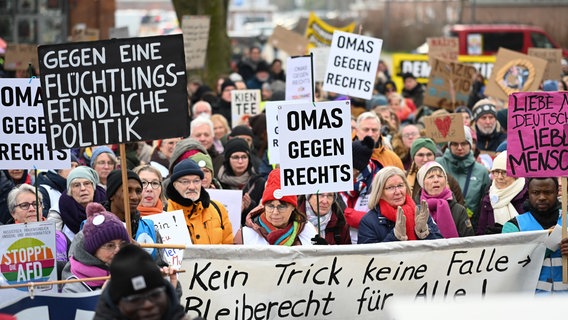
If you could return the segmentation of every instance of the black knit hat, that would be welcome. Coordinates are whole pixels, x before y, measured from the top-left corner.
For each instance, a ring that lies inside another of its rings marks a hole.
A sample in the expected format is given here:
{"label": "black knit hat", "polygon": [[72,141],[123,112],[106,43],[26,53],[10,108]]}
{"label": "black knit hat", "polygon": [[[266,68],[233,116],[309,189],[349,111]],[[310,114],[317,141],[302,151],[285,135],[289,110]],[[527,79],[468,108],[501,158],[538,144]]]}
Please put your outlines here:
{"label": "black knit hat", "polygon": [[221,93],[223,92],[226,87],[233,86],[231,87],[236,88],[236,86],[234,82],[229,79],[227,79],[222,83],[221,88]]}
{"label": "black knit hat", "polygon": [[[106,197],[109,202],[112,197],[117,191],[122,184],[122,177],[121,170],[114,170],[108,175],[107,180]],[[142,183],[140,177],[136,173],[131,170],[127,170],[127,178],[128,180],[132,179],[137,181],[142,188]]]}
{"label": "black knit hat", "polygon": [[244,152],[248,154],[250,154],[250,149],[248,144],[244,139],[238,138],[231,138],[226,144],[224,147],[224,152],[225,158],[229,158],[233,153],[238,152]]}
{"label": "black knit hat", "polygon": [[110,281],[108,285],[108,291],[113,302],[117,302],[123,297],[148,291],[165,285],[164,279],[158,266],[153,260],[151,256],[143,249],[133,244],[129,244],[122,248],[114,257],[110,265]]}
{"label": "black knit hat", "polygon": [[374,147],[374,142],[373,137],[367,136],[363,140],[359,140],[353,141],[352,146],[353,168],[362,171],[367,165],[372,155]]}
{"label": "black knit hat", "polygon": [[234,127],[229,135],[231,137],[239,136],[242,135],[246,135],[251,137],[254,138],[254,134],[252,130],[249,126],[245,125],[239,125]]}

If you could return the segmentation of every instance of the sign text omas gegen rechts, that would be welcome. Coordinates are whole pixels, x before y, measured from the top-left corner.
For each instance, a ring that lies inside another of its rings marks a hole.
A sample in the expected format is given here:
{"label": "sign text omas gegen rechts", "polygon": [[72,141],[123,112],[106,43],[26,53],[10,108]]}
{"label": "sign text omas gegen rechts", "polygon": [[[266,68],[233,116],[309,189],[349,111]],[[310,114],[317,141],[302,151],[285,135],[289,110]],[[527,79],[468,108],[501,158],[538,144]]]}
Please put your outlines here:
{"label": "sign text omas gegen rechts", "polygon": [[52,148],[66,148],[156,139],[188,135],[187,99],[185,65],[182,35],[109,40],[44,46],[39,47],[42,94],[46,119],[48,144]]}

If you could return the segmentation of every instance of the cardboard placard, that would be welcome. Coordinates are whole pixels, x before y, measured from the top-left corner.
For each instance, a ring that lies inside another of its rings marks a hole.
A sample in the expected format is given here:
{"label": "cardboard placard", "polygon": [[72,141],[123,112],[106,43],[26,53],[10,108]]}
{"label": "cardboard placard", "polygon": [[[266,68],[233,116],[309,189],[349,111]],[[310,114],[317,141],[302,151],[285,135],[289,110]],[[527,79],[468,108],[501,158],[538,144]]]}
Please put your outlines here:
{"label": "cardboard placard", "polygon": [[568,176],[568,139],[565,125],[568,121],[568,92],[519,92],[511,95],[509,99],[507,137],[507,175],[514,177],[563,177]]}
{"label": "cardboard placard", "polygon": [[182,34],[175,35],[106,40],[92,42],[70,43],[40,46],[38,50],[40,58],[41,95],[46,119],[48,145],[51,149],[81,147],[177,137],[189,135],[189,120],[187,116],[187,83]]}
{"label": "cardboard placard", "polygon": [[459,113],[455,114],[447,114],[439,116],[430,116],[424,117],[424,123],[426,132],[425,135],[433,140],[437,143],[450,142],[458,142],[465,141],[465,136],[463,115]]}
{"label": "cardboard placard", "polygon": [[323,87],[324,90],[359,98],[366,99],[371,99],[372,95],[383,41],[380,39],[338,31],[334,31]]}
{"label": "cardboard placard", "polygon": [[535,48],[528,48],[528,55],[545,59],[548,63],[545,71],[543,76],[543,80],[560,80],[562,67],[561,63],[562,59],[562,49]]}
{"label": "cardboard placard", "polygon": [[272,46],[281,50],[292,56],[304,55],[306,52],[308,44],[308,39],[301,35],[295,32],[289,30],[279,25],[274,28],[272,35],[269,37],[268,41]]}
{"label": "cardboard placard", "polygon": [[260,105],[262,97],[261,95],[261,91],[257,89],[253,89],[249,90],[231,90],[231,107],[232,123],[233,127],[237,126],[243,121],[245,117],[251,116],[260,113]]}
{"label": "cardboard placard", "polygon": [[328,24],[318,17],[312,12],[310,12],[306,27],[305,37],[308,41],[308,49],[316,47],[330,47],[332,40],[334,31],[341,31],[349,33],[353,32],[355,28],[355,22],[350,23],[350,24],[343,27],[335,27]]}
{"label": "cardboard placard", "polygon": [[304,100],[313,101],[314,97],[312,95],[313,80],[312,75],[312,56],[305,56],[289,57],[286,64],[286,79],[285,100]]}
{"label": "cardboard placard", "polygon": [[500,48],[489,80],[486,85],[485,95],[495,97],[503,100],[508,101],[510,94],[517,92],[525,92],[538,90],[548,61],[543,59],[527,55],[511,50]]}
{"label": "cardboard placard", "polygon": [[457,61],[459,53],[459,39],[456,37],[431,37],[427,38],[428,50],[428,54],[430,58],[430,63],[432,64],[432,60],[431,58],[435,58],[452,61]]}
{"label": "cardboard placard", "polygon": [[186,68],[190,70],[193,69],[200,69],[205,67],[206,58],[210,26],[210,16],[196,16],[184,15],[182,22],[182,28],[184,41],[184,45],[186,64]]}
{"label": "cardboard placard", "polygon": [[430,59],[432,68],[429,77],[428,87],[427,87],[424,98],[424,104],[428,106],[443,108],[449,111],[453,111],[458,106],[467,104],[474,76],[477,71],[473,66],[431,57]]}
{"label": "cardboard placard", "polygon": [[71,168],[71,158],[68,149],[62,150],[49,150],[47,145],[44,111],[41,101],[39,79],[13,79],[5,78],[0,80],[0,118],[2,122],[0,129],[0,169],[18,169],[34,167],[44,169],[64,169]]}
{"label": "cardboard placard", "polygon": [[345,101],[311,102],[301,102],[283,105],[278,111],[278,119],[280,151],[281,190],[283,195],[294,195],[314,193],[319,190],[320,193],[327,192],[350,191],[353,187],[352,174],[351,121],[350,100]]}
{"label": "cardboard placard", "polygon": [[27,70],[29,67],[30,62],[34,68],[39,67],[38,55],[37,50],[37,45],[31,44],[20,44],[10,43],[6,48],[4,67],[5,70]]}

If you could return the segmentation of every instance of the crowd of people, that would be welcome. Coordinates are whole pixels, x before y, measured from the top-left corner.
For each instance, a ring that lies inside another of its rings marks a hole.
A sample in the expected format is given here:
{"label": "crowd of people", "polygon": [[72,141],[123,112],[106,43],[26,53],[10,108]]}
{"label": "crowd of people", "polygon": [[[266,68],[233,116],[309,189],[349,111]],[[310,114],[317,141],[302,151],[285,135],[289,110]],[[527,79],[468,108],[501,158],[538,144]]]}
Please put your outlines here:
{"label": "crowd of people", "polygon": [[[269,162],[266,116],[262,113],[231,123],[231,91],[248,88],[262,89],[263,100],[284,100],[285,78],[281,60],[276,59],[270,64],[263,60],[259,47],[252,47],[247,57],[234,67],[233,73],[220,77],[216,88],[210,88],[195,76],[188,81],[188,116],[191,120],[190,136],[127,143],[127,186],[123,185],[116,146],[95,146],[72,150],[71,169],[41,171],[34,174],[26,170],[0,170],[0,224],[23,223],[41,220],[53,221],[56,225],[58,271],[60,279],[77,279],[113,275],[100,301],[97,313],[135,312],[136,304],[145,305],[149,298],[163,299],[159,306],[172,314],[180,312],[173,302],[180,295],[175,273],[166,263],[158,249],[140,250],[130,244],[143,238],[159,244],[162,240],[148,216],[181,209],[193,244],[282,245],[339,245],[450,238],[554,228],[559,220],[559,180],[555,177],[527,179],[508,177],[506,167],[507,141],[507,110],[499,100],[483,95],[484,79],[477,74],[468,104],[448,110],[423,105],[425,89],[411,73],[403,74],[404,88],[396,88],[385,63],[380,62],[373,98],[367,101],[316,89],[317,101],[350,99],[352,104],[353,189],[340,192],[282,196],[280,188],[280,170]],[[439,144],[426,136],[421,117],[452,112],[463,114],[465,139]],[[210,189],[242,190],[241,225],[232,225],[227,210],[220,200],[211,198]],[[568,290],[568,286],[562,284],[558,264],[553,263],[540,278],[539,290],[550,291]],[[150,274],[142,290],[131,287],[128,281],[113,274],[135,277],[135,271],[124,267],[132,262]],[[87,281],[61,286],[63,292],[82,292],[102,289],[103,281]],[[564,239],[559,250],[546,256],[553,260],[568,254],[568,240]],[[125,228],[125,202],[130,208],[131,235]],[[557,81],[556,90],[567,89],[567,81]],[[166,284],[161,280],[160,271],[170,276],[171,283]],[[124,199],[123,188],[127,188],[128,199]]]}

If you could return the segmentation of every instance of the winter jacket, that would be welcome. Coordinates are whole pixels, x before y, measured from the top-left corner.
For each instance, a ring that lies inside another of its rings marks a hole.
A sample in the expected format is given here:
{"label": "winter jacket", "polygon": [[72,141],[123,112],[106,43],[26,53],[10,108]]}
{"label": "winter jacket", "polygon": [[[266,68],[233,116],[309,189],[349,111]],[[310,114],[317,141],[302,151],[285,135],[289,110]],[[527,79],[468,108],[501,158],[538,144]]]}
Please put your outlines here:
{"label": "winter jacket", "polygon": [[469,218],[465,207],[457,202],[456,200],[452,199],[448,200],[452,217],[456,226],[456,229],[458,233],[459,237],[473,236],[475,235],[475,231]]}
{"label": "winter jacket", "polygon": [[63,192],[66,188],[66,184],[67,180],[61,176],[54,170],[50,170],[46,172],[41,172],[38,176],[38,191],[42,194],[43,214],[46,218],[51,207],[57,205],[60,197]]}
{"label": "winter jacket", "polygon": [[[389,220],[381,214],[380,209],[377,205],[376,207],[367,213],[361,220],[359,225],[358,244],[387,242],[392,241],[399,241],[394,234],[394,230],[395,222]],[[424,240],[438,239],[443,238],[437,226],[431,216],[429,216],[428,221],[429,234]]]}
{"label": "winter jacket", "polygon": [[507,140],[507,134],[501,130],[501,127],[498,122],[493,132],[489,134],[485,134],[480,131],[477,127],[477,125],[475,126],[477,138],[477,143],[476,145],[478,150],[496,152],[497,148],[502,142]]}
{"label": "winter jacket", "polygon": [[401,95],[405,98],[410,98],[414,103],[416,107],[416,108],[420,108],[423,104],[424,96],[425,92],[424,87],[422,84],[418,83],[417,84],[412,90],[408,90],[404,88],[401,92]]}
{"label": "winter jacket", "polygon": [[[489,189],[488,189],[481,201],[480,211],[477,225],[476,234],[481,235],[495,233],[501,233],[502,225],[495,225],[494,210],[490,200]],[[528,184],[526,184],[523,190],[512,199],[511,202],[519,215],[525,212],[523,205],[528,197]]]}
{"label": "winter jacket", "polygon": [[5,170],[0,170],[0,224],[6,224],[11,221],[12,221],[12,217],[9,211],[7,201],[7,196],[10,191],[16,186]]}

